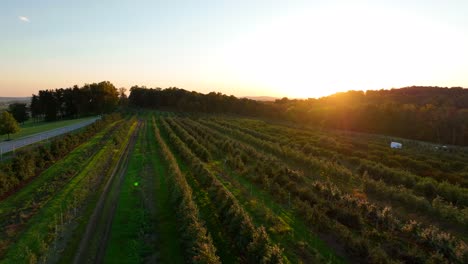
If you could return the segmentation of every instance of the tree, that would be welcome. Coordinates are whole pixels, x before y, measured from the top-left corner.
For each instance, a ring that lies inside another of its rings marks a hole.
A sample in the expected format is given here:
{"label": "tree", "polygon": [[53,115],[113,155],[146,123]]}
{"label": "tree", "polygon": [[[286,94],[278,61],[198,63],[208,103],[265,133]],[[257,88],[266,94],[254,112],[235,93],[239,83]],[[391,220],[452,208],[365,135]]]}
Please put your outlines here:
{"label": "tree", "polygon": [[4,111],[0,116],[0,135],[8,134],[8,141],[10,138],[10,134],[17,133],[20,129],[18,123],[10,113],[6,111]]}
{"label": "tree", "polygon": [[107,113],[114,111],[119,103],[126,104],[127,100],[124,87],[119,92],[112,83],[105,81],[105,82],[86,84],[81,88],[76,85],[69,88],[63,88],[52,90],[40,90],[38,95],[33,95],[31,101],[31,114],[33,118],[37,119],[43,116],[45,121],[53,121],[62,118],[74,118],[79,116],[83,116]]}
{"label": "tree", "polygon": [[79,89],[75,92],[75,88],[71,89],[70,88],[68,89],[64,89],[63,92],[63,103],[64,117],[70,118],[74,118],[77,117],[78,113],[78,104],[77,106],[78,98],[77,93],[79,93]]}
{"label": "tree", "polygon": [[46,90],[42,91],[43,90],[39,91],[39,99],[44,108],[45,120],[48,121],[53,121],[57,119],[57,117],[59,110],[59,102],[58,104],[56,93],[52,90]]}
{"label": "tree", "polygon": [[127,106],[128,100],[126,93],[127,89],[123,87],[122,87],[118,89],[119,95],[119,105],[122,106]]}
{"label": "tree", "polygon": [[89,101],[91,108],[91,113],[95,114],[99,114],[108,113],[112,111],[117,107],[119,100],[119,95],[118,91],[113,84],[107,81],[98,83],[94,83],[90,85],[84,85],[89,87],[90,95],[90,101]]}
{"label": "tree", "polygon": [[44,113],[42,102],[40,100],[39,96],[35,95],[33,95],[31,101],[30,107],[31,113],[32,118],[33,118],[37,121]]}
{"label": "tree", "polygon": [[18,123],[23,123],[29,119],[29,114],[28,116],[27,108],[26,104],[22,103],[13,103],[9,105],[9,110],[7,110],[11,113]]}

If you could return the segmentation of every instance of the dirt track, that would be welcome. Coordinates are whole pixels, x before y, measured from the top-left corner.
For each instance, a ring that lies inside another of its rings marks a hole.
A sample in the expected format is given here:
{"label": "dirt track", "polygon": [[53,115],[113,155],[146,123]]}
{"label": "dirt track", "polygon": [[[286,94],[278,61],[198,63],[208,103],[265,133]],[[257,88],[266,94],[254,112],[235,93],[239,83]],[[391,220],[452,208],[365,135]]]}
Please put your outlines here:
{"label": "dirt track", "polygon": [[138,124],[125,150],[119,159],[118,165],[116,165],[105,186],[87,225],[86,230],[82,238],[74,259],[73,263],[77,264],[86,263],[101,263],[103,259],[113,219],[119,196],[121,186],[127,168],[129,156],[135,145],[137,134],[142,124]]}

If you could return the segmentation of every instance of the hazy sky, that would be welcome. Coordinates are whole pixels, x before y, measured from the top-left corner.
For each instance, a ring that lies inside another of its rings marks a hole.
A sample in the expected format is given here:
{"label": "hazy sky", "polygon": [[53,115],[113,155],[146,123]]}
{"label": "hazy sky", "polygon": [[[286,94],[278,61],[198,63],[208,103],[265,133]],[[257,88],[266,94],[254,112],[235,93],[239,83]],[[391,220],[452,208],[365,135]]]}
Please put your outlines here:
{"label": "hazy sky", "polygon": [[387,88],[415,85],[460,86],[468,87],[468,1],[431,0],[419,1],[342,1],[246,0],[172,1],[64,0],[0,0],[0,96],[28,96],[40,89],[67,87],[108,80],[118,87],[129,87],[136,84],[163,88],[173,86],[204,92],[217,91],[238,96],[257,95],[300,97],[313,97],[331,94],[337,91]]}

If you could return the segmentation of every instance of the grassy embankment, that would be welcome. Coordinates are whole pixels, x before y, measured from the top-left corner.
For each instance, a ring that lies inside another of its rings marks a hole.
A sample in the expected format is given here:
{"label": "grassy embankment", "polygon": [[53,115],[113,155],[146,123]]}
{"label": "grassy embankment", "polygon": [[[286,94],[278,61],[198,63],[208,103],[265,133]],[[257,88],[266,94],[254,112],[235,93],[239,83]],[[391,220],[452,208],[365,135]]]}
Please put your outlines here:
{"label": "grassy embankment", "polygon": [[[17,237],[22,230],[30,225],[29,221],[30,217],[39,211],[71,178],[86,167],[93,158],[96,153],[95,148],[104,140],[103,137],[115,123],[108,126],[85,143],[79,146],[65,157],[54,164],[17,192],[6,199],[0,202],[0,217],[5,221],[9,221],[14,228],[5,227],[0,234],[0,258],[11,242],[17,239]],[[23,218],[16,224],[7,219],[17,218],[18,212],[21,216],[22,211],[27,218]]]}
{"label": "grassy embankment", "polygon": [[[20,125],[21,130],[17,133],[9,135],[11,140],[17,139],[46,131],[60,128],[66,126],[71,125],[92,119],[93,117],[86,117],[84,118],[74,119],[57,121],[53,122],[44,122],[46,121],[39,122],[35,122],[31,120],[25,122],[25,123]],[[5,140],[8,138],[7,135],[0,135],[0,142]]]}
{"label": "grassy embankment", "polygon": [[[5,263],[12,263],[23,260],[35,261],[41,259],[43,260],[46,255],[55,250],[57,239],[64,239],[63,233],[73,233],[65,239],[76,238],[76,230],[66,230],[72,221],[83,220],[83,211],[91,204],[88,198],[100,192],[95,191],[106,174],[101,170],[113,165],[113,166],[123,150],[121,146],[115,146],[112,138],[109,138],[105,146],[99,149],[87,164],[83,165],[79,173],[70,180],[67,184],[48,200],[38,213],[32,217],[24,232],[21,233],[16,242],[9,250],[4,260]],[[70,241],[61,241],[62,246]]]}

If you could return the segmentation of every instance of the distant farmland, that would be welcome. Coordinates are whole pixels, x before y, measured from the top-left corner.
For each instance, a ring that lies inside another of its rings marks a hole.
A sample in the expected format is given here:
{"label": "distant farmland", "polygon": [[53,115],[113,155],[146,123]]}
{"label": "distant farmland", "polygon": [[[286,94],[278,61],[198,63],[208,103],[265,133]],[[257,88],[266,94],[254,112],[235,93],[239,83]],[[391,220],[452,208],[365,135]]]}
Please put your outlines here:
{"label": "distant farmland", "polygon": [[4,109],[8,107],[9,104],[14,103],[16,102],[29,104],[31,100],[31,98],[29,97],[0,97],[0,109]]}

